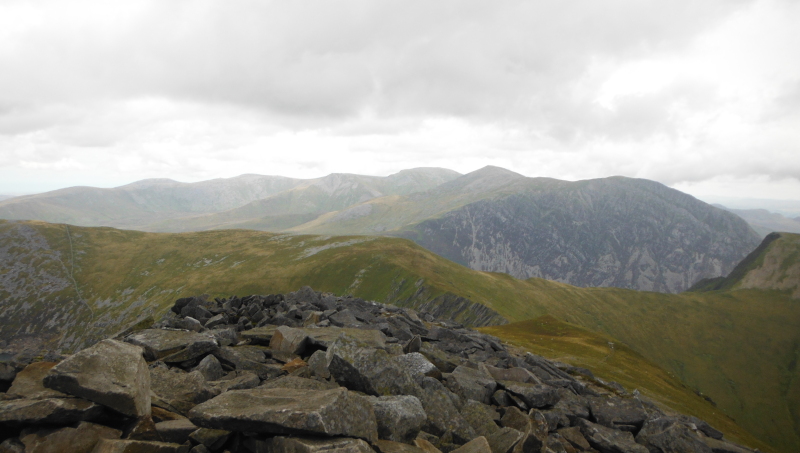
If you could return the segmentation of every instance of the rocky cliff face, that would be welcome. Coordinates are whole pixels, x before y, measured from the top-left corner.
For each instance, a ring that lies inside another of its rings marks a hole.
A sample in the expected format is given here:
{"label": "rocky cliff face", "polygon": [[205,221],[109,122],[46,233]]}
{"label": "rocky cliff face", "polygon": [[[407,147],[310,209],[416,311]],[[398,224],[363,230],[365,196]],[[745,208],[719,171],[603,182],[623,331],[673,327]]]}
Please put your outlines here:
{"label": "rocky cliff face", "polygon": [[477,270],[509,273],[518,278],[539,277],[585,287],[610,286],[660,292],[681,292],[700,279],[725,275],[759,243],[759,237],[743,219],[652,181],[623,178],[608,178],[574,183],[562,182],[556,187],[539,188],[534,186],[513,195],[480,201],[449,212],[440,217],[424,221],[405,231],[402,235],[439,254]]}
{"label": "rocky cliff face", "polygon": [[338,298],[306,288],[293,293],[209,301],[205,297],[178,299],[167,317],[151,327],[130,329],[65,358],[27,364],[16,359],[0,364],[0,450],[14,452],[57,451],[67,445],[75,452],[296,452],[473,453],[542,453],[592,451],[623,453],[676,452],[751,452],[725,440],[723,434],[697,418],[675,413],[617,385],[594,377],[590,371],[555,362],[505,346],[498,339],[422,313],[352,298]]}

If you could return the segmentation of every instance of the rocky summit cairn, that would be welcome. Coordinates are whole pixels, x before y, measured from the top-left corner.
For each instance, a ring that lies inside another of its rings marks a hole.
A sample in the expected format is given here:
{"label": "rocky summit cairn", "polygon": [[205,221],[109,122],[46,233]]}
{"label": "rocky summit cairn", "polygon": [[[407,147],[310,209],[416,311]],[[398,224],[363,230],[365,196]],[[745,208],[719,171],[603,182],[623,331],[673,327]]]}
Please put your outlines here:
{"label": "rocky summit cairn", "polygon": [[63,452],[324,453],[448,453],[557,453],[750,452],[746,448],[727,442],[721,433],[697,418],[676,414],[636,394],[628,394],[619,384],[602,381],[589,372],[508,347],[492,337],[428,314],[348,297],[337,297],[305,287],[295,293],[210,300],[206,297],[181,298],[161,320],[144,330],[127,329],[118,338],[104,340],[57,362],[4,362],[0,370],[0,453]]}

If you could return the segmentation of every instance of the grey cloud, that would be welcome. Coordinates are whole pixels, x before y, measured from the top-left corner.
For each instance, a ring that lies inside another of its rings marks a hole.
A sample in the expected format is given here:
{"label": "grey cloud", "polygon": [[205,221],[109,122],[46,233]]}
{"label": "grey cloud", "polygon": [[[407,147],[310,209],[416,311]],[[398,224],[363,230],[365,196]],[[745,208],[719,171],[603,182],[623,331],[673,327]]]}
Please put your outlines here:
{"label": "grey cloud", "polygon": [[0,82],[21,89],[1,95],[20,102],[70,102],[79,99],[152,95],[242,105],[284,115],[339,118],[355,115],[367,107],[383,115],[441,114],[468,117],[505,117],[517,120],[536,116],[540,99],[548,100],[550,91],[569,90],[594,58],[624,59],[658,50],[678,48],[740,6],[740,2],[681,0],[667,4],[656,2],[583,0],[572,2],[313,2],[159,2],[119,30],[92,29],[74,30],[64,24],[48,24],[19,38],[16,54],[0,59]]}

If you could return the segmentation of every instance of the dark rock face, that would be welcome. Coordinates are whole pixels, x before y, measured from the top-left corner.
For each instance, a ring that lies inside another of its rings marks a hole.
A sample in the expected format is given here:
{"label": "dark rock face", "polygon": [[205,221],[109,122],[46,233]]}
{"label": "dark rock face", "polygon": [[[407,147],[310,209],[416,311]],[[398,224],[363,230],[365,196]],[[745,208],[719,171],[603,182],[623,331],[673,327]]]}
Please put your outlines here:
{"label": "dark rock face", "polygon": [[[170,314],[150,328],[128,334],[123,341],[106,340],[55,363],[39,362],[12,371],[8,392],[0,393],[0,446],[3,451],[46,451],[55,442],[74,442],[82,451],[215,453],[242,451],[280,453],[344,452],[353,453],[436,453],[458,451],[465,453],[569,453],[581,451],[608,453],[724,452],[747,453],[745,448],[726,442],[719,431],[693,417],[666,415],[654,406],[628,394],[620,385],[596,379],[587,372],[568,374],[565,367],[538,356],[507,349],[499,340],[427,314],[356,299],[343,299],[304,288],[296,293],[209,301],[204,298],[181,298]],[[193,331],[177,329],[196,315]]]}
{"label": "dark rock face", "polygon": [[508,273],[518,278],[539,277],[585,287],[610,286],[660,292],[679,292],[687,289],[700,279],[725,275],[759,243],[759,236],[741,218],[697,200],[690,196],[651,181],[622,178],[608,178],[574,183],[555,181],[540,184],[510,196],[476,202],[416,225],[407,236],[432,251],[476,270]]}

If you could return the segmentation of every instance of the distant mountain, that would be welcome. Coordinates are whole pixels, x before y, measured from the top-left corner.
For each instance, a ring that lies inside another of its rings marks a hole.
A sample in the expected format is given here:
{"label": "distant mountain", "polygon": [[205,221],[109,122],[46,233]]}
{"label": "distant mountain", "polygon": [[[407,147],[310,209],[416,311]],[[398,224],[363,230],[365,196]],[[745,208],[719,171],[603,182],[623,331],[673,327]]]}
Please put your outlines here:
{"label": "distant mountain", "polygon": [[487,167],[430,190],[403,197],[380,198],[321,216],[313,221],[296,227],[291,231],[321,234],[386,234],[408,238],[444,257],[477,270],[508,273],[518,278],[540,277],[580,286],[609,286],[661,292],[681,292],[700,279],[727,274],[759,241],[758,235],[739,217],[652,181],[619,177],[573,182],[542,178],[529,178],[497,167]]}
{"label": "distant mountain", "polygon": [[87,187],[75,187],[38,194],[17,197],[0,202],[0,218],[11,220],[39,220],[85,226],[113,226],[125,228],[137,228],[164,219],[176,218],[231,209],[291,188],[301,184],[302,180],[275,176],[244,175],[233,178],[212,180],[194,183],[183,183],[167,179],[149,179],[110,189]]}
{"label": "distant mountain", "polygon": [[796,218],[789,218],[777,213],[771,212],[765,209],[732,209],[716,203],[714,206],[727,210],[739,216],[749,223],[763,238],[772,232],[777,232],[800,233],[800,217]]}
{"label": "distant mountain", "polygon": [[406,170],[387,177],[339,174],[308,180],[252,175],[188,184],[167,180],[148,180],[113,189],[74,188],[0,201],[0,219],[32,219],[89,226],[111,226],[157,232],[182,232],[221,229],[246,229],[332,235],[384,235],[408,238],[444,257],[477,270],[507,273],[521,279],[540,277],[580,286],[609,286],[663,292],[681,292],[700,279],[725,275],[759,242],[759,237],[741,218],[652,181],[618,177],[572,182],[546,178],[531,178],[491,165],[465,175],[447,169],[425,168]]}
{"label": "distant mountain", "polygon": [[367,176],[350,174],[332,174],[325,177],[306,181],[290,189],[227,211],[177,220],[169,220],[149,225],[142,229],[150,231],[171,232],[229,228],[237,228],[279,231],[308,222],[327,212],[336,211],[376,198],[394,195],[405,195],[416,192],[428,190],[459,177],[459,173],[451,170],[436,168],[417,168],[403,171],[386,177]]}
{"label": "distant mountain", "polygon": [[740,289],[756,289],[785,291],[790,292],[793,298],[800,299],[800,235],[787,233],[771,233],[764,238],[760,245],[735,267],[727,276],[702,280],[696,283],[690,290],[695,292]]}
{"label": "distant mountain", "polygon": [[[306,180],[274,176],[250,175],[192,183],[183,183],[167,179],[149,179],[110,189],[75,187],[0,201],[0,218],[11,220],[39,220],[85,226],[108,226],[145,230],[177,231],[209,229],[263,217],[277,217],[283,222],[299,214],[300,223],[313,219],[320,213],[388,194],[405,194],[418,190],[425,190],[460,175],[456,172],[444,169],[421,168],[402,171],[388,177],[377,177],[350,175],[332,175],[322,178]],[[266,204],[267,212],[255,205],[217,218],[188,220],[186,225],[197,224],[191,228],[176,220],[233,210],[284,192],[285,197]],[[279,229],[297,224],[293,219]],[[297,192],[286,192],[295,188],[302,188]],[[272,229],[268,218],[265,227]]]}

